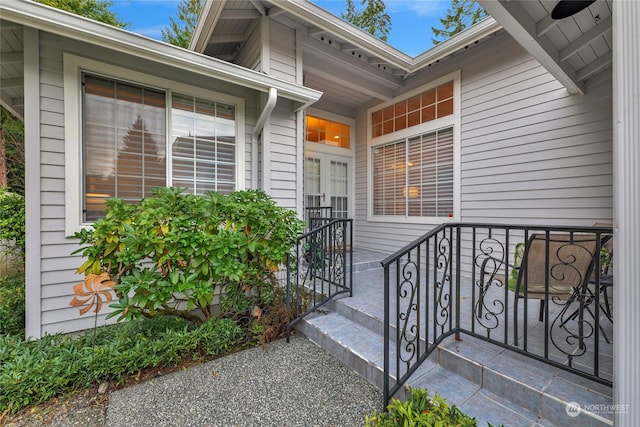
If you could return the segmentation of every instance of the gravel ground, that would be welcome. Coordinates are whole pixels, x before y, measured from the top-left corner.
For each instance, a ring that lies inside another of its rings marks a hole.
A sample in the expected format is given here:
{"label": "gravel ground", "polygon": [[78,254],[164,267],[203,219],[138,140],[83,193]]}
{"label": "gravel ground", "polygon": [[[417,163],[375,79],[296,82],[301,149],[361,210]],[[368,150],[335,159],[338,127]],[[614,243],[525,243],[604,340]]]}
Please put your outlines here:
{"label": "gravel ground", "polygon": [[[63,398],[7,423],[12,426],[138,426],[363,426],[365,417],[381,407],[382,395],[379,391],[336,359],[301,335],[294,335],[288,345],[283,339],[267,345],[235,353],[216,360],[158,377],[149,381],[101,395],[95,387],[68,398]],[[4,424],[0,416],[0,426]]]}
{"label": "gravel ground", "polygon": [[381,407],[382,399],[381,393],[359,376],[303,336],[293,336],[290,343],[280,340],[267,346],[250,349],[112,393],[110,397],[105,424],[111,426],[358,426],[364,425],[364,417]]}

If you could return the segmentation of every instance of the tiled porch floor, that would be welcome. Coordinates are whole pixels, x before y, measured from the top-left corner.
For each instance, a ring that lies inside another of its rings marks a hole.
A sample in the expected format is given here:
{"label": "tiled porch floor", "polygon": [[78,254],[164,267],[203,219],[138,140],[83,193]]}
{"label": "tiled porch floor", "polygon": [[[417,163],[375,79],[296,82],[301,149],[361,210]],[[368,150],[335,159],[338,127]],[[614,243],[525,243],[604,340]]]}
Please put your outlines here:
{"label": "tiled porch floor", "polygon": [[[611,403],[611,388],[478,339],[463,334],[460,341],[448,339],[424,367],[413,375],[407,384],[433,389],[434,377],[443,377],[435,390],[453,403],[471,412],[481,419],[497,421],[509,425],[522,425],[530,420],[544,416],[544,425],[563,424],[562,420],[566,420],[566,402],[577,402],[583,405],[606,405]],[[379,265],[386,254],[354,247],[353,297],[340,299],[336,304],[335,311],[357,320],[359,325],[381,336],[383,331],[383,272]],[[360,329],[348,324],[342,325],[334,317],[314,315],[309,316],[309,322],[325,329],[326,334],[334,336],[347,347],[352,343],[369,363],[381,367],[383,363],[382,342],[375,336],[369,337]],[[538,299],[528,303],[528,351],[540,355],[544,354],[544,322],[538,322]],[[601,338],[598,358],[602,377],[610,376],[612,371],[612,345]],[[461,313],[471,313],[471,280],[461,280]],[[505,411],[503,416],[518,414],[522,410],[530,415],[526,418],[500,419],[488,401],[500,402]],[[491,331],[491,338],[512,343],[513,337],[504,338],[505,332],[514,335],[502,326]],[[596,416],[594,425],[610,424],[611,414],[602,413]],[[603,317],[602,325],[608,337],[613,338],[613,324]],[[452,370],[470,382],[446,379]],[[471,330],[472,320],[461,315],[461,325]],[[433,325],[421,318],[421,330],[432,330]],[[558,307],[550,307],[549,319],[553,319]],[[519,316],[524,319],[524,305],[520,301]],[[464,366],[453,355],[460,356],[469,362]],[[553,356],[555,347],[548,343],[549,354]],[[588,353],[581,358],[588,359],[594,356]],[[352,356],[344,353],[345,363]],[[505,377],[512,378],[511,382],[501,381]],[[365,367],[364,375],[373,368]],[[504,322],[504,315],[496,320]],[[486,298],[491,301],[491,291]],[[498,290],[501,296],[505,290]],[[480,326],[475,323],[476,332]],[[574,365],[579,365],[579,358]]]}

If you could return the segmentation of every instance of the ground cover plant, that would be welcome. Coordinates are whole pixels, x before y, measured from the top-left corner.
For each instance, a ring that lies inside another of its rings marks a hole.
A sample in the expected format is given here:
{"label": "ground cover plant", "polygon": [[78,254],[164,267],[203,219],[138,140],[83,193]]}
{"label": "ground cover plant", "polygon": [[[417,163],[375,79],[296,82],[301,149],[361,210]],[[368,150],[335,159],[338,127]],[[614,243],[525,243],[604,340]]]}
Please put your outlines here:
{"label": "ground cover plant", "polygon": [[235,348],[243,340],[245,333],[237,322],[231,319],[212,319],[198,325],[176,317],[135,320],[111,326],[99,328],[94,332],[75,337],[60,335],[48,335],[39,340],[25,340],[19,335],[0,335],[0,415],[17,411],[22,407],[43,402],[56,395],[106,381],[122,384],[128,376],[135,374],[147,367],[172,366],[180,363],[184,358],[205,360],[211,356],[227,353]]}
{"label": "ground cover plant", "polygon": [[429,397],[427,389],[410,389],[408,399],[403,402],[396,398],[392,399],[385,412],[377,412],[365,419],[366,427],[419,427],[442,426],[470,427],[478,425],[475,418],[467,416],[454,405],[448,404],[443,397],[437,394]]}
{"label": "ground cover plant", "polygon": [[[5,416],[27,406],[44,402],[54,396],[106,382],[122,384],[129,378],[147,368],[174,366],[193,360],[203,360],[249,346],[271,341],[281,336],[290,318],[283,292],[275,280],[275,272],[284,261],[294,239],[303,226],[292,211],[279,207],[263,192],[253,190],[236,192],[228,196],[212,193],[201,196],[188,195],[176,188],[162,188],[136,205],[125,204],[122,200],[108,200],[105,218],[75,235],[81,245],[79,252],[87,259],[78,270],[85,278],[73,287],[75,295],[70,304],[80,310],[80,314],[98,315],[110,303],[113,315],[126,322],[95,329],[79,336],[48,335],[39,340],[24,340],[23,323],[0,333],[0,425]],[[24,319],[24,300],[16,293],[16,303],[5,304],[7,313],[21,313]],[[1,290],[24,289],[23,281],[3,281]]]}

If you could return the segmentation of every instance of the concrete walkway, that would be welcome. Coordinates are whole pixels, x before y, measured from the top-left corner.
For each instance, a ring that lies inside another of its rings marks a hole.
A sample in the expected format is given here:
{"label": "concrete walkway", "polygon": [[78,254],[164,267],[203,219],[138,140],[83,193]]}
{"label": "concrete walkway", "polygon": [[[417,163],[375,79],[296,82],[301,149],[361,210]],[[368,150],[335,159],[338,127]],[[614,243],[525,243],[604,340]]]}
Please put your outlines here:
{"label": "concrete walkway", "polygon": [[113,392],[110,396],[105,425],[131,427],[140,426],[364,426],[364,417],[381,408],[382,394],[365,380],[301,335],[295,335],[289,344],[280,340],[265,346],[243,351],[144,383]]}

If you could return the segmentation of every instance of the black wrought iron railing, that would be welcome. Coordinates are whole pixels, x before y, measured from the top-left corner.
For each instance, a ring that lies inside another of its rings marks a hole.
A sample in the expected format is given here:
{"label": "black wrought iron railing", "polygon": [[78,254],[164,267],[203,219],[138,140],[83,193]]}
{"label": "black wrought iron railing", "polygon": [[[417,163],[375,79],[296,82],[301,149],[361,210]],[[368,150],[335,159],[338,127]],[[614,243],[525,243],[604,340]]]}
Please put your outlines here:
{"label": "black wrought iron railing", "polygon": [[338,219],[316,218],[314,223],[316,227],[310,231],[298,237],[292,251],[287,258],[286,299],[288,308],[293,320],[289,324],[287,328],[287,341],[294,325],[306,315],[318,309],[336,296],[343,294],[352,294],[352,258],[351,254],[353,234],[351,219]]}
{"label": "black wrought iron railing", "polygon": [[614,278],[604,272],[611,261],[610,242],[613,229],[605,227],[549,227],[454,223],[439,226],[381,262],[384,272],[384,405],[443,341],[452,335],[459,339],[464,334],[486,341],[562,369],[610,386],[612,382],[612,351],[611,344],[613,317],[609,301]]}
{"label": "black wrought iron railing", "polygon": [[330,206],[323,207],[320,206],[316,207],[305,207],[305,217],[307,225],[307,231],[312,230],[324,224],[334,217],[333,214],[333,208]]}

